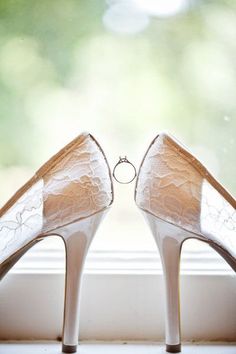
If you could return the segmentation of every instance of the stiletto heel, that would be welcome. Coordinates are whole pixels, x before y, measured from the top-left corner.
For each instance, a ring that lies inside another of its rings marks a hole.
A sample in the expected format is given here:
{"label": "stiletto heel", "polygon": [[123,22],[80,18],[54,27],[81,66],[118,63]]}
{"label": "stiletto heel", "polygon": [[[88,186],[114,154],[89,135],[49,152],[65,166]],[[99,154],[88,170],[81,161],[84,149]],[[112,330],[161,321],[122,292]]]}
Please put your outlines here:
{"label": "stiletto heel", "polygon": [[104,214],[109,208],[113,201],[113,188],[110,170],[104,154],[99,144],[90,134],[84,133],[75,139],[40,168],[30,181],[23,186],[6,204],[0,211],[0,280],[19,259],[22,255],[36,243],[49,236],[57,235],[63,238],[66,251],[66,277],[64,311],[63,342],[62,351],[69,353],[76,352],[79,332],[79,305],[83,267],[89,246]]}
{"label": "stiletto heel", "polygon": [[191,237],[191,234],[177,227],[162,220],[147,212],[142,211],[145,218],[150,227],[158,248],[162,264],[165,286],[165,322],[166,344],[166,351],[172,353],[177,353],[181,351],[181,341],[180,318],[180,295],[179,286],[180,264],[181,251],[183,242],[187,239]]}
{"label": "stiletto heel", "polygon": [[179,294],[179,271],[181,250],[183,242],[187,239],[194,238],[207,243],[219,253],[236,272],[236,201],[214,178],[196,158],[173,138],[163,132],[155,138],[148,149],[141,164],[136,182],[135,197],[136,204],[143,212],[158,246],[162,263],[165,281],[166,299],[166,352],[181,352]]}
{"label": "stiletto heel", "polygon": [[182,238],[175,234],[175,229],[173,225],[165,226],[163,221],[159,220],[152,215],[145,212],[143,212],[145,217],[151,228],[155,240],[158,247],[162,264],[165,286],[165,322],[166,344],[166,351],[173,353],[181,352],[180,325],[179,293],[179,273]]}
{"label": "stiletto heel", "polygon": [[66,353],[73,353],[77,351],[78,338],[79,334],[79,319],[80,297],[82,280],[83,268],[90,244],[95,234],[98,227],[106,212],[105,210],[81,221],[68,225],[61,229],[56,230],[55,233],[63,238],[66,252],[66,278],[65,295],[64,314],[63,337],[62,351]]}

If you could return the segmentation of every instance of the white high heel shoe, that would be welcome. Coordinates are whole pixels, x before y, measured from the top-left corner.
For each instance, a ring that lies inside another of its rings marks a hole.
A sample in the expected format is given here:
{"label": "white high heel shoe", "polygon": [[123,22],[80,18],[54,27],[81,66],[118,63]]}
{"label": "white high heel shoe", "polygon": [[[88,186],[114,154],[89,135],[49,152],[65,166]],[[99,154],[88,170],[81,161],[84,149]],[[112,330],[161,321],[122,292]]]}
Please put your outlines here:
{"label": "white high heel shoe", "polygon": [[21,188],[6,204],[0,211],[0,277],[1,279],[23,254],[36,243],[49,236],[56,235],[62,237],[65,245],[66,255],[66,277],[64,311],[63,342],[62,352],[71,353],[76,352],[78,342],[79,324],[79,302],[83,267],[90,243],[103,217],[113,201],[113,189],[111,175],[104,153],[96,141],[90,134],[84,133],[71,142],[39,169],[32,179]]}
{"label": "white high heel shoe", "polygon": [[207,170],[196,158],[171,136],[163,133],[155,138],[147,150],[141,165],[136,183],[135,198],[136,204],[142,211],[151,229],[160,253],[165,281],[166,299],[166,351],[174,353],[181,351],[179,304],[179,272],[181,248],[184,241],[189,238],[194,238],[206,242],[218,252],[236,272],[236,201],[213,177]]}

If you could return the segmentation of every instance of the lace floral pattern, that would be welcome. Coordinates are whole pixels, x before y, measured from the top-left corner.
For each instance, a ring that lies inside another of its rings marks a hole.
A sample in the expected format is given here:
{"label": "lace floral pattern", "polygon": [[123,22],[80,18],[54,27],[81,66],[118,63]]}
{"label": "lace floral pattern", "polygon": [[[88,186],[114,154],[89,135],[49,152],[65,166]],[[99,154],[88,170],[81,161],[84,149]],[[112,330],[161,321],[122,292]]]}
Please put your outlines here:
{"label": "lace floral pattern", "polygon": [[171,137],[161,134],[150,147],[141,167],[137,183],[136,194],[136,202],[139,207],[150,212],[160,218],[186,229],[187,230],[207,237],[221,244],[222,242],[236,257],[236,218],[235,209],[206,179],[196,166],[196,162],[195,158],[186,158],[181,147],[177,148],[171,141]]}
{"label": "lace floral pattern", "polygon": [[205,180],[203,181],[202,190],[201,217],[201,234],[206,235],[220,245],[222,244],[235,258],[236,256],[236,212],[232,205],[231,205],[222,197],[220,193],[216,190]]}
{"label": "lace floral pattern", "polygon": [[89,134],[81,143],[76,145],[69,153],[64,154],[62,158],[58,159],[57,163],[53,166],[14,203],[0,218],[0,261],[3,261],[16,251],[32,240],[40,234],[49,232],[59,227],[72,222],[81,218],[87,217],[109,206],[112,200],[112,189],[108,166],[101,150],[91,136]]}
{"label": "lace floral pattern", "polygon": [[24,193],[18,200],[0,219],[0,261],[4,261],[8,256],[12,254],[19,248],[23,246],[32,240],[41,232],[43,224],[43,200],[42,196],[43,186],[43,181],[41,179]]}
{"label": "lace floral pattern", "polygon": [[165,141],[163,136],[159,136],[156,142],[150,148],[141,168],[138,180],[136,199],[137,204],[142,208],[151,212],[167,221],[175,223],[182,227],[188,226],[189,230],[199,232],[201,189],[201,184],[202,178],[200,174],[196,172],[189,162],[182,158],[182,156]]}
{"label": "lace floral pattern", "polygon": [[60,226],[74,221],[79,218],[86,217],[106,207],[110,204],[112,195],[110,178],[107,165],[101,152],[96,143],[90,138],[88,138],[69,154],[58,164],[47,173],[44,177],[44,189],[43,193],[44,207],[44,230],[51,230]]}

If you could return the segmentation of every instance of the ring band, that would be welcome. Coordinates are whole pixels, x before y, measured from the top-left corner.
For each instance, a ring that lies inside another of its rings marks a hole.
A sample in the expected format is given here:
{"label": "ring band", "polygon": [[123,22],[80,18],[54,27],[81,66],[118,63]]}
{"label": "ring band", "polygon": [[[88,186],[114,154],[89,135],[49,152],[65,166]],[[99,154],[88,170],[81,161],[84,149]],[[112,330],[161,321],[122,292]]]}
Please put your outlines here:
{"label": "ring band", "polygon": [[[119,160],[114,167],[113,172],[112,174],[114,178],[118,183],[123,184],[128,184],[132,182],[136,177],[137,176],[137,172],[135,166],[128,160],[126,156],[124,157],[119,157]],[[115,175],[115,171],[118,165],[122,163],[126,163],[130,164],[133,168],[134,170],[134,175],[131,180],[127,181],[128,182],[123,182],[117,179]]]}

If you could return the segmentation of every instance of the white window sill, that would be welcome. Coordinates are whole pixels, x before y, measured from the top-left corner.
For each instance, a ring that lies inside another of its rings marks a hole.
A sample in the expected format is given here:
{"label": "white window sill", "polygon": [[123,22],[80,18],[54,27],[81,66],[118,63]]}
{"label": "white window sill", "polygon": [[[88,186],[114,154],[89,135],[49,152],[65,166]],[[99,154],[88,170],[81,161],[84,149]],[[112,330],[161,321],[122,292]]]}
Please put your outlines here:
{"label": "white window sill", "polygon": [[[119,340],[164,341],[164,289],[160,262],[155,252],[90,252],[86,264],[81,301],[80,328],[80,339],[85,340],[103,340],[108,341]],[[0,322],[0,339],[20,340],[36,339],[54,340],[61,336],[64,299],[64,251],[36,250],[26,254],[1,282],[0,293],[0,318],[5,320]],[[203,253],[191,255],[185,252],[182,259],[181,297],[182,336],[185,341],[209,341],[213,340],[222,341],[234,341],[236,324],[236,305],[235,301],[236,285],[235,273],[218,259]]]}
{"label": "white window sill", "polygon": [[[123,251],[119,252],[115,251],[92,251],[88,253],[86,260],[84,273],[89,274],[162,274],[162,269],[161,262],[157,251]],[[65,269],[65,254],[63,249],[49,249],[35,246],[33,249],[26,253],[16,265],[12,268],[11,273],[31,274],[35,273],[40,274],[57,274],[64,273]],[[228,264],[214,252],[203,251],[197,252],[188,252],[182,252],[181,261],[181,274],[210,275],[228,275],[230,276],[235,274]]]}
{"label": "white window sill", "polygon": [[[87,354],[128,354],[132,353],[137,354],[149,354],[164,353],[164,344],[154,343],[146,344],[148,343],[131,344],[123,345],[127,343],[121,344],[111,344],[107,343],[93,344],[86,344],[82,343],[80,346],[80,353]],[[57,343],[19,343],[0,343],[0,353],[9,354],[16,354],[14,353],[23,354],[43,354],[47,352],[51,354],[59,354],[61,351],[61,344]],[[235,354],[236,350],[236,344],[216,343],[205,343],[207,344],[199,343],[189,344],[185,343],[187,344],[183,344],[182,353],[185,354]]]}

